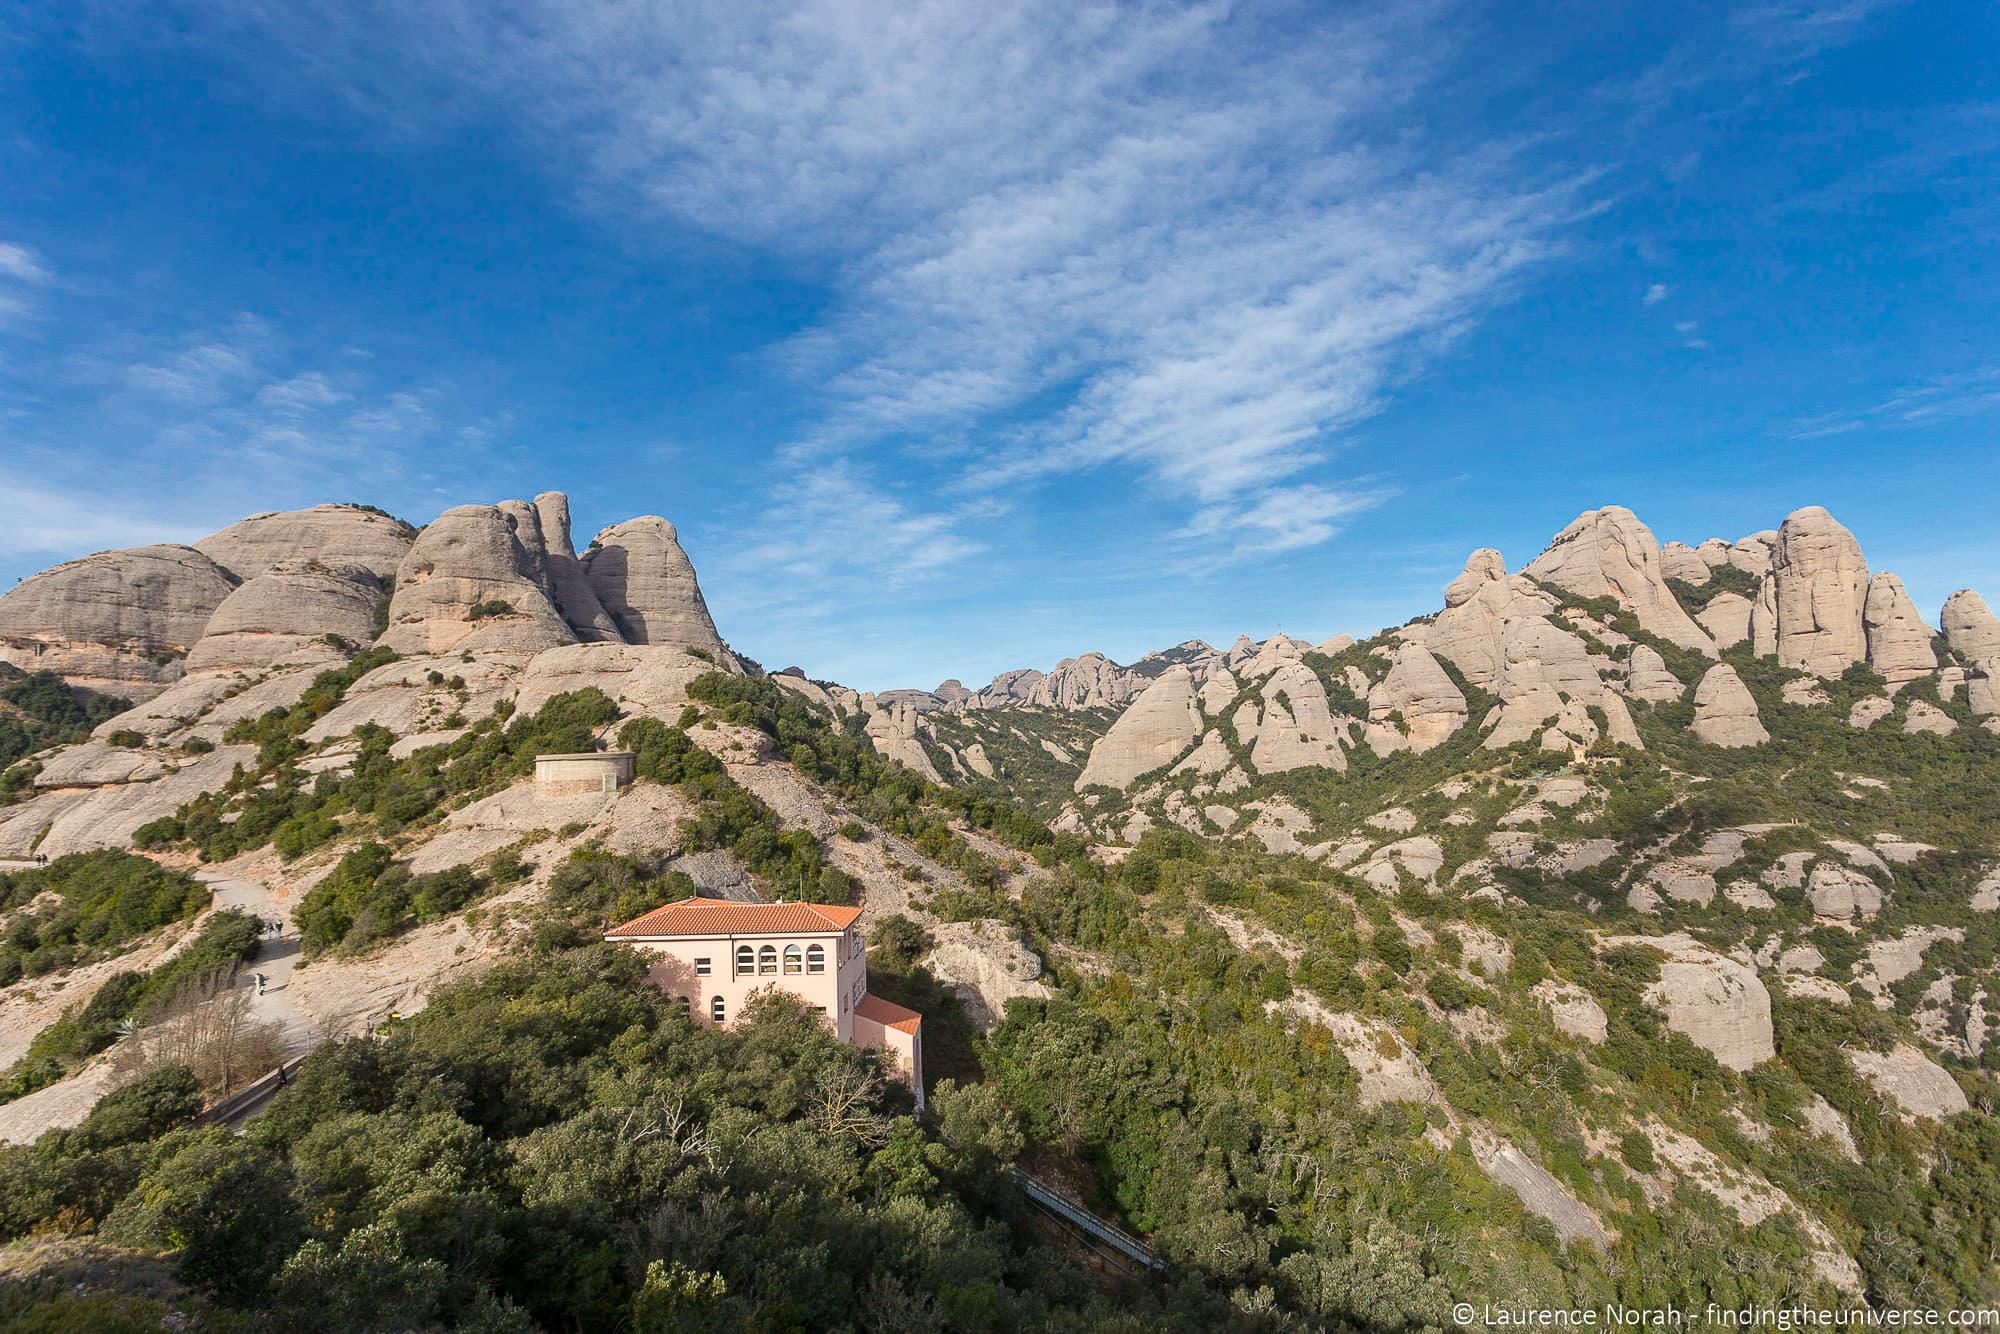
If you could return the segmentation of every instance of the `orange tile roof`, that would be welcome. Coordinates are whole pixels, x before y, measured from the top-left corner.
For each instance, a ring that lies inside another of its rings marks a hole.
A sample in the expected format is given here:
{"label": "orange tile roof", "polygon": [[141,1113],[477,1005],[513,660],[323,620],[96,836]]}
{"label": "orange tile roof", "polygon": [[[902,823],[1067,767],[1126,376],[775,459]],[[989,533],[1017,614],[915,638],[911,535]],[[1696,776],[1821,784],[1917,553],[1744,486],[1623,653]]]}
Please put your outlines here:
{"label": "orange tile roof", "polygon": [[918,1013],[870,993],[864,995],[854,1008],[857,1016],[912,1035],[917,1034],[921,1028],[922,1016]]}
{"label": "orange tile roof", "polygon": [[811,934],[845,930],[862,913],[860,908],[806,903],[754,904],[695,896],[663,906],[607,931],[606,938],[705,936],[775,934]]}

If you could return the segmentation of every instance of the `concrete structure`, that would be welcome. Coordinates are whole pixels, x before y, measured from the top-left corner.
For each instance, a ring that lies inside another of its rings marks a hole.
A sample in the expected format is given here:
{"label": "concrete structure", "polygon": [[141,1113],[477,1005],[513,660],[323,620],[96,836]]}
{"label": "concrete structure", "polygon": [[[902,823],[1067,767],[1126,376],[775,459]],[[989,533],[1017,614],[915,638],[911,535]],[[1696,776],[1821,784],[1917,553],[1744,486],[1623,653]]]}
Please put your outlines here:
{"label": "concrete structure", "polygon": [[535,762],[535,779],[537,794],[543,797],[563,797],[612,793],[633,782],[635,757],[633,752],[613,751],[539,755]]}
{"label": "concrete structure", "polygon": [[887,1051],[897,1071],[911,1082],[921,1111],[923,1102],[921,1014],[868,993],[865,940],[855,926],[860,908],[806,903],[751,904],[696,896],[666,905],[605,932],[605,940],[630,943],[654,959],[647,980],[682,1003],[698,1022],[726,1027],[737,1020],[752,995],[769,987],[790,992],[819,1014],[843,1042]]}

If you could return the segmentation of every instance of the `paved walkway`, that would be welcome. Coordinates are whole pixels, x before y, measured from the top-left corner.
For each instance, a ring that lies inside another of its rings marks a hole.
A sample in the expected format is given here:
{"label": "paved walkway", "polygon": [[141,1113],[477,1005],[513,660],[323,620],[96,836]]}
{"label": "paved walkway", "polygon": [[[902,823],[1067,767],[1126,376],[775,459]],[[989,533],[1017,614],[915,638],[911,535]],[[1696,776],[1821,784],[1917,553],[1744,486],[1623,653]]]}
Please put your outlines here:
{"label": "paved walkway", "polygon": [[[294,1054],[310,1047],[309,1023],[293,1004],[290,989],[293,971],[300,958],[300,942],[290,918],[290,903],[280,900],[263,882],[227,877],[215,871],[197,870],[193,875],[211,888],[216,909],[239,908],[262,920],[276,920],[282,924],[282,936],[264,937],[254,958],[246,965],[245,974],[262,974],[265,983],[253,1001],[253,1013],[259,1021],[275,1023],[283,1028],[286,1054]],[[246,985],[255,986],[246,976]]]}

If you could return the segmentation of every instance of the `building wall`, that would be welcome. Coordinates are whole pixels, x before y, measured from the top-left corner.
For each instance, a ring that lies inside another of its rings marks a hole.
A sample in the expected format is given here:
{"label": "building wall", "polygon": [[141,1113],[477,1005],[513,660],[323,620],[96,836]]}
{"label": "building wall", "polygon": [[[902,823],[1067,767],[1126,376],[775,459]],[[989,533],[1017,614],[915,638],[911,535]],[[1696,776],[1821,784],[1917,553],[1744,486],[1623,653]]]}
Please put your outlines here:
{"label": "building wall", "polygon": [[[712,1002],[719,996],[724,1003],[723,1027],[733,1026],[754,993],[771,986],[798,996],[807,1006],[820,1008],[843,1042],[852,1038],[853,1022],[851,996],[857,978],[865,990],[865,952],[853,949],[860,936],[852,930],[842,933],[695,938],[670,941],[634,941],[635,948],[655,958],[647,979],[669,996],[688,998],[692,1015],[702,1024],[712,1023]],[[783,973],[784,949],[790,944],[798,947],[802,957],[815,942],[827,950],[826,973]],[[737,972],[735,964],[738,945],[749,945],[754,951],[770,945],[778,956],[778,973]],[[711,972],[704,976],[696,972],[695,960],[708,958]]]}
{"label": "building wall", "polygon": [[535,779],[537,793],[548,798],[613,792],[632,781],[633,773],[633,756],[625,753],[606,753],[594,755],[537,757]]}
{"label": "building wall", "polygon": [[857,1015],[852,1040],[854,1045],[881,1049],[888,1054],[892,1066],[914,1089],[918,1112],[925,1110],[922,1074],[921,1030],[916,1034],[910,1034]]}

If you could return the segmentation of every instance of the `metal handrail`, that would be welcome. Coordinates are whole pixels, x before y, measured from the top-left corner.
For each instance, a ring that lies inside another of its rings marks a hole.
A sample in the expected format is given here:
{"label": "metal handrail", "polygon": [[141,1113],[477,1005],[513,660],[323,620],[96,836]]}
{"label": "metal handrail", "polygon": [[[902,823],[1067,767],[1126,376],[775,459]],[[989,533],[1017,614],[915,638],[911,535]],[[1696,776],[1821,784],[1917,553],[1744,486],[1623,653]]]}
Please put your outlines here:
{"label": "metal handrail", "polygon": [[1019,1168],[1014,1168],[1013,1177],[1031,1202],[1114,1249],[1128,1258],[1156,1271],[1165,1270],[1166,1263],[1144,1242],[1084,1209],[1081,1205],[1060,1194]]}

